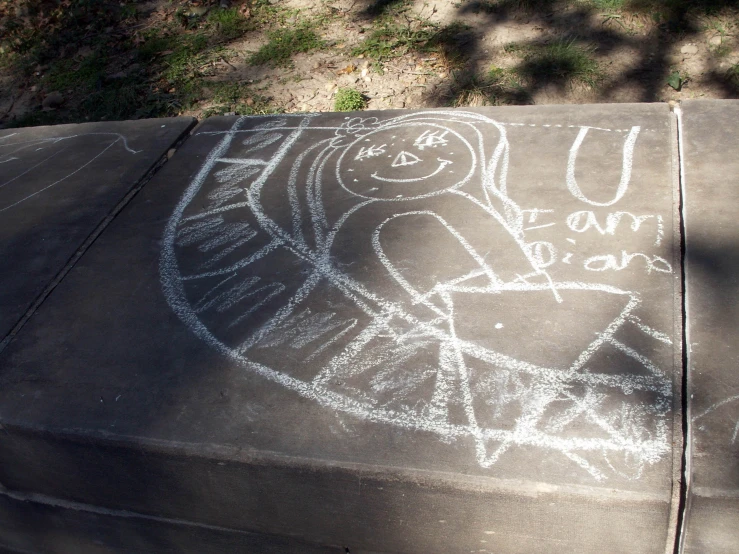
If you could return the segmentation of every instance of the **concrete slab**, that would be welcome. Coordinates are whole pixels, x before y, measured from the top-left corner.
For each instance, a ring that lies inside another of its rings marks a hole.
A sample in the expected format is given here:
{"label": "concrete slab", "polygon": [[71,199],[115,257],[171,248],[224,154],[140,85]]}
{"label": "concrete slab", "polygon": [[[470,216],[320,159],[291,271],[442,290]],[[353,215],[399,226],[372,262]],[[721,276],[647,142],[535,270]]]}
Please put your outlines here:
{"label": "concrete slab", "polygon": [[675,476],[679,470],[680,427],[673,379],[680,367],[680,284],[671,115],[666,105],[619,105],[347,114],[208,119],[89,250],[0,358],[0,416],[6,437],[0,445],[0,481],[7,487],[94,505],[251,531],[298,537],[309,542],[377,552],[664,552],[674,523]]}
{"label": "concrete slab", "polygon": [[739,512],[739,443],[737,439],[739,420],[739,374],[736,370],[739,359],[736,328],[739,323],[739,308],[733,299],[739,291],[739,229],[737,225],[739,194],[737,179],[739,172],[739,132],[735,126],[739,116],[739,101],[690,101],[683,104],[683,131],[686,240],[686,281],[688,360],[689,373],[688,402],[690,419],[689,468],[691,475],[684,552],[707,553],[736,552],[739,542],[737,519]]}
{"label": "concrete slab", "polygon": [[243,532],[210,526],[198,526],[179,521],[148,517],[128,512],[113,512],[79,504],[59,502],[55,499],[39,498],[39,502],[26,498],[0,496],[0,552],[23,553],[95,554],[123,553],[136,554],[146,553],[167,554],[220,554],[228,552],[268,554],[343,554],[345,550],[339,547],[321,547],[290,538]]}
{"label": "concrete slab", "polygon": [[116,206],[147,174],[177,140],[194,122],[192,118],[170,118],[158,120],[97,123],[30,128],[0,131],[0,251],[4,254],[0,258],[0,343],[54,278],[104,219]]}

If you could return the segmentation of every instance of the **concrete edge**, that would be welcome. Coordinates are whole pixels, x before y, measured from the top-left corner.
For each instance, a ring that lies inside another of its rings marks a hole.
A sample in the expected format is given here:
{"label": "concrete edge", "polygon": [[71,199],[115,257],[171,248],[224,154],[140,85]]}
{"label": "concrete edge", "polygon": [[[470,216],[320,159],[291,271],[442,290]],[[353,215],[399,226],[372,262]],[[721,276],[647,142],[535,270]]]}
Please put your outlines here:
{"label": "concrete edge", "polygon": [[[401,468],[356,462],[342,462],[285,455],[268,451],[248,450],[239,447],[202,443],[195,443],[121,435],[99,431],[76,429],[49,429],[10,423],[4,420],[0,425],[0,429],[5,435],[4,441],[6,445],[15,438],[19,440],[51,440],[83,446],[117,448],[174,458],[198,459],[223,465],[233,464],[307,471],[334,471],[355,474],[362,478],[371,478],[391,482],[411,482],[421,487],[432,486],[436,489],[511,494],[521,497],[535,498],[555,494],[559,494],[575,498],[589,498],[616,499],[623,502],[647,502],[670,503],[672,495],[621,490],[613,488],[582,485],[555,485],[550,483],[509,479],[412,468]],[[7,491],[4,483],[0,483],[0,492]]]}

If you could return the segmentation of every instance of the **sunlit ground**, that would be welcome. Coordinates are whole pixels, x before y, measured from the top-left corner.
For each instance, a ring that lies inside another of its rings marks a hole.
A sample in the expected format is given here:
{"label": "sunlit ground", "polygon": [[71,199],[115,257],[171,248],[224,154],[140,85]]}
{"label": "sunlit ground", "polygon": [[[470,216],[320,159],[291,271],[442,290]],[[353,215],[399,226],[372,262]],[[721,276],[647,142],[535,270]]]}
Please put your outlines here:
{"label": "sunlit ground", "polygon": [[77,0],[31,2],[0,0],[0,125],[11,126],[180,115],[247,114],[256,113],[521,104],[664,101],[691,98],[736,98],[739,94],[739,9],[738,2],[662,0],[466,0],[461,2],[262,0],[231,2],[229,9],[213,4],[162,0],[135,3]]}

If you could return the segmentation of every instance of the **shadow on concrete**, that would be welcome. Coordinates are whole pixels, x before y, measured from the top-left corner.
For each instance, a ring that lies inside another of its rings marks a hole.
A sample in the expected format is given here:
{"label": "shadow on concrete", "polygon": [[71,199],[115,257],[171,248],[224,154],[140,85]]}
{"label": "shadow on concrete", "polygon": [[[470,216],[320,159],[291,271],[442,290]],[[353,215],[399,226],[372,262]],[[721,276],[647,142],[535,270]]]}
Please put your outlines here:
{"label": "shadow on concrete", "polygon": [[[413,533],[400,520],[415,508],[396,498],[372,512],[366,507],[361,475],[332,467],[321,474],[312,467],[293,461],[290,468],[259,457],[276,453],[318,459],[354,462],[410,460],[405,466],[417,469],[419,459],[448,471],[485,473],[475,465],[471,440],[449,445],[424,432],[415,433],[412,441],[403,440],[405,431],[387,431],[384,426],[345,416],[344,426],[357,429],[352,437],[336,437],[330,425],[339,421],[339,415],[278,386],[212,349],[177,318],[164,299],[158,269],[163,228],[190,175],[195,175],[200,162],[194,155],[181,159],[178,173],[168,173],[170,186],[147,186],[83,258],[38,316],[52,322],[51,328],[29,324],[7,352],[16,352],[0,375],[0,388],[18,391],[13,408],[19,415],[15,424],[4,423],[5,440],[0,442],[0,482],[17,492],[42,491],[54,497],[113,510],[117,509],[269,534],[291,525],[298,537],[317,528],[354,538],[361,544],[377,544],[375,520],[384,522],[383,536],[401,539]],[[382,264],[367,262],[372,253],[365,227],[359,226],[343,238],[347,251],[357,256],[356,264],[366,267],[364,280],[385,289],[391,280]],[[9,511],[9,526],[38,530],[41,550],[46,549],[42,529],[64,529],[67,524],[54,510]],[[152,552],[187,551],[152,523],[133,530],[121,526],[120,534],[132,533]],[[236,329],[245,338],[281,307],[279,299],[265,303]],[[300,281],[304,266],[283,263],[284,258],[265,258],[265,271],[273,276],[279,266],[294,281]],[[641,376],[639,365],[621,355],[611,368],[612,373]],[[273,359],[286,364],[304,359],[286,343]],[[532,451],[525,460],[551,469],[552,459]],[[452,270],[463,266],[464,251],[457,257],[446,251]],[[228,310],[214,314],[213,323],[228,326]],[[622,471],[630,471],[628,460],[610,460]],[[416,237],[419,252],[427,244],[429,233]],[[267,416],[256,424],[251,422],[261,407]],[[673,256],[665,245],[658,254],[669,260]],[[306,502],[323,508],[305,513]],[[352,513],[368,514],[366,520],[349,518]],[[623,340],[639,343],[637,331]],[[434,206],[433,201],[419,201],[417,208]],[[237,259],[251,246],[231,253]],[[101,536],[95,540],[114,542],[116,538]],[[414,544],[428,539],[410,536]],[[431,252],[430,263],[438,258],[438,252]],[[342,552],[338,545],[325,552]],[[188,269],[194,272],[202,257]],[[90,429],[78,428],[89,422]]]}

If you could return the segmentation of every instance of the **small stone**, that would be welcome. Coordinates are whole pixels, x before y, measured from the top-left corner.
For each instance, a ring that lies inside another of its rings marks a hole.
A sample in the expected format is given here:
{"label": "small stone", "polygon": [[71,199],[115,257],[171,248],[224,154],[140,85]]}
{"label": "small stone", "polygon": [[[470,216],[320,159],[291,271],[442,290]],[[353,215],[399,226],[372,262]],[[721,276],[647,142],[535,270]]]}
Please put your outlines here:
{"label": "small stone", "polygon": [[313,64],[313,69],[316,70],[320,68],[320,63],[317,62]]}
{"label": "small stone", "polygon": [[723,41],[722,37],[720,35],[716,35],[718,36],[711,37],[708,42],[712,46],[716,47],[721,46],[721,45]]}
{"label": "small stone", "polygon": [[175,148],[170,148],[167,152],[167,158],[168,160],[171,159],[174,154],[175,154],[176,150]]}
{"label": "small stone", "polygon": [[330,83],[326,83],[326,84],[324,87],[327,92],[329,92],[333,90],[334,87],[335,89],[336,84],[332,82],[328,82]]}
{"label": "small stone", "polygon": [[34,86],[30,87],[30,91],[33,92],[37,92],[38,88],[38,86],[36,85],[32,85]]}
{"label": "small stone", "polygon": [[42,103],[42,108],[45,110],[52,110],[58,108],[64,101],[64,97],[58,92],[56,91],[51,93],[45,97]]}
{"label": "small stone", "polygon": [[371,81],[371,77],[367,76],[366,77],[365,75],[364,80],[366,83],[370,83]]}
{"label": "small stone", "polygon": [[693,55],[697,53],[698,52],[698,48],[696,45],[692,44],[687,44],[681,48],[681,53],[684,54],[689,55]]}
{"label": "small stone", "polygon": [[361,76],[362,78],[366,77],[368,73],[368,69],[367,68],[363,68],[361,72]]}
{"label": "small stone", "polygon": [[681,63],[683,59],[683,55],[679,55],[671,54],[672,55],[668,55],[666,60],[668,64],[672,66],[677,65]]}
{"label": "small stone", "polygon": [[254,105],[255,102],[253,98],[247,98],[245,102],[246,105],[250,107]]}

